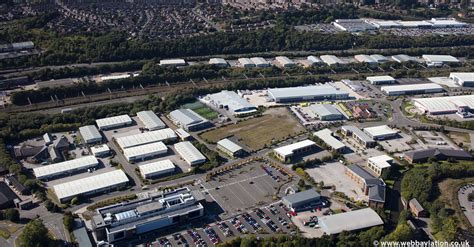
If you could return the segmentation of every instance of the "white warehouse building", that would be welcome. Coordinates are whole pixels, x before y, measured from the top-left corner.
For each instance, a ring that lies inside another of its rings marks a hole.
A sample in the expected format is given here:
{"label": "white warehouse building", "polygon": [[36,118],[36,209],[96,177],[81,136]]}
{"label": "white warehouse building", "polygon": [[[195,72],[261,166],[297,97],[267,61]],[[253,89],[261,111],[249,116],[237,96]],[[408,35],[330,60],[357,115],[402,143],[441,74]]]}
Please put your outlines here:
{"label": "white warehouse building", "polygon": [[96,123],[100,130],[104,130],[121,127],[128,125],[131,125],[133,122],[131,118],[127,115],[121,115],[117,116],[99,119],[96,120]]}
{"label": "white warehouse building", "polygon": [[79,131],[82,138],[86,144],[91,144],[95,143],[100,142],[102,141],[102,137],[100,133],[94,125],[86,125],[88,126],[83,126],[79,128]]}
{"label": "white warehouse building", "polygon": [[254,57],[250,58],[250,59],[255,66],[260,68],[269,67],[271,66],[269,62],[265,59],[261,57]]}
{"label": "white warehouse building", "polygon": [[160,66],[184,66],[186,65],[186,61],[183,59],[163,59],[165,60],[160,60]]}
{"label": "white warehouse building", "polygon": [[443,87],[435,83],[425,83],[421,84],[399,85],[387,86],[383,86],[381,87],[381,91],[390,96],[405,95],[426,94],[435,93],[439,93],[444,91]]}
{"label": "white warehouse building", "polygon": [[363,54],[359,54],[354,56],[355,60],[356,60],[361,63],[366,63],[370,65],[377,65],[378,63],[375,59],[368,55]]}
{"label": "white warehouse building", "polygon": [[146,164],[138,166],[141,176],[145,179],[155,178],[160,176],[169,175],[173,173],[174,173],[176,167],[175,166],[171,160],[168,159]]}
{"label": "white warehouse building", "polygon": [[444,114],[448,114],[455,113],[461,111],[474,111],[474,95],[462,95],[460,96],[433,97],[431,98],[419,98],[413,99],[414,105],[421,110],[432,115]]}
{"label": "white warehouse building", "polygon": [[305,140],[298,142],[288,145],[280,147],[274,149],[274,153],[276,157],[282,161],[286,161],[291,158],[295,155],[303,153],[308,151],[316,147],[316,143],[310,140]]}
{"label": "white warehouse building", "polygon": [[241,97],[235,92],[225,90],[218,93],[208,95],[204,98],[212,105],[217,108],[222,108],[229,111],[234,115],[245,115],[257,112],[257,107],[250,103],[245,99]]}
{"label": "white warehouse building", "polygon": [[391,128],[389,126],[385,125],[379,125],[381,126],[368,127],[363,129],[364,132],[370,137],[375,140],[383,140],[385,139],[394,137],[398,135],[399,131]]}
{"label": "white warehouse building", "polygon": [[201,164],[205,162],[206,162],[206,158],[191,142],[187,141],[183,142],[175,143],[174,147],[177,153],[191,166],[193,166]]}
{"label": "white warehouse building", "polygon": [[278,103],[282,103],[299,102],[306,101],[329,100],[341,100],[349,98],[349,93],[342,90],[336,88],[330,85],[319,85],[317,86],[306,86],[298,87],[280,88],[268,89],[267,93],[270,98],[274,101]]}
{"label": "white warehouse building", "polygon": [[149,110],[147,111],[143,111],[137,112],[137,116],[144,126],[147,129],[151,131],[166,128],[166,126],[162,120],[153,112],[153,111]]}
{"label": "white warehouse building", "polygon": [[162,142],[155,142],[153,143],[146,144],[144,145],[136,146],[124,149],[123,153],[127,161],[131,162],[142,161],[149,158],[154,157],[165,154],[169,151],[166,145]]}
{"label": "white warehouse building", "polygon": [[465,87],[474,87],[474,72],[451,72],[449,78],[451,79],[457,84],[460,86]]}
{"label": "white warehouse building", "polygon": [[209,64],[212,65],[218,66],[221,67],[228,67],[228,64],[226,60],[222,58],[212,58],[209,60]]}
{"label": "white warehouse building", "polygon": [[138,146],[155,142],[170,141],[174,141],[178,138],[176,134],[170,127],[165,129],[157,130],[153,131],[145,132],[133,135],[125,136],[116,138],[117,143],[122,150],[132,147]]}
{"label": "white warehouse building", "polygon": [[212,123],[192,110],[190,109],[179,109],[172,111],[169,115],[169,119],[176,125],[186,130],[187,131],[195,131],[204,129],[209,127],[213,124]]}
{"label": "white warehouse building", "polygon": [[292,60],[285,56],[277,56],[275,59],[276,61],[281,67],[286,68],[291,68],[296,66],[296,63]]}
{"label": "white warehouse building", "polygon": [[239,58],[238,61],[240,65],[244,68],[254,68],[256,66],[252,61],[251,59],[247,58]]}
{"label": "white warehouse building", "polygon": [[98,166],[99,162],[94,156],[85,156],[79,158],[62,162],[44,166],[33,168],[33,172],[36,178],[41,180],[45,179],[49,179],[57,177],[69,175],[77,172],[86,170],[90,168]]}
{"label": "white warehouse building", "polygon": [[389,84],[393,84],[397,81],[392,77],[387,75],[383,76],[375,76],[367,77],[366,80],[370,82],[373,85]]}
{"label": "white warehouse building", "polygon": [[324,63],[330,66],[332,65],[336,65],[343,64],[342,60],[337,57],[333,55],[323,55],[319,57]]}

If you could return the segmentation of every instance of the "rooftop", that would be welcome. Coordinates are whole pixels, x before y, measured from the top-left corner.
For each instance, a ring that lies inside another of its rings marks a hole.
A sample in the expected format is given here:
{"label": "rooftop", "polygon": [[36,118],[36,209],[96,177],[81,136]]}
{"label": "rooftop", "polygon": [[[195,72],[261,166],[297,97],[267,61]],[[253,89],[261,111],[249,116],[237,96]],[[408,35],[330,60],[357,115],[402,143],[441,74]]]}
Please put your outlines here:
{"label": "rooftop", "polygon": [[79,131],[84,140],[87,142],[87,140],[101,139],[102,137],[100,133],[94,125],[86,125],[88,126],[83,126],[79,128]]}
{"label": "rooftop", "polygon": [[358,128],[354,126],[348,125],[344,125],[346,126],[342,126],[341,128],[347,131],[351,132],[359,138],[363,140],[363,141],[368,143],[370,142],[374,142],[373,138],[369,136],[364,132]]}
{"label": "rooftop", "polygon": [[367,160],[369,160],[369,162],[371,162],[376,166],[381,169],[387,168],[391,166],[389,162],[392,162],[393,160],[393,158],[389,156],[384,154],[379,156],[371,157]]}
{"label": "rooftop", "polygon": [[96,120],[97,125],[99,128],[100,129],[104,128],[108,128],[120,125],[130,124],[132,123],[132,119],[127,115],[120,115],[118,116],[110,117],[99,119]]}
{"label": "rooftop", "polygon": [[331,146],[332,149],[337,150],[345,147],[345,144],[340,141],[333,136],[332,137],[332,132],[328,129],[327,128],[316,132],[313,134],[323,141],[328,145]]}
{"label": "rooftop", "polygon": [[304,191],[291,194],[285,196],[281,199],[284,199],[292,204],[298,204],[296,203],[307,201],[307,200],[320,197],[320,194],[313,189],[309,189]]}
{"label": "rooftop", "polygon": [[331,215],[326,216],[318,217],[321,228],[326,234],[337,234],[343,231],[352,231],[371,227],[379,225],[383,225],[383,222],[379,215],[371,208],[365,208],[348,212]]}
{"label": "rooftop", "polygon": [[175,167],[175,166],[171,160],[167,159],[168,160],[163,160],[146,164],[138,166],[141,173],[145,175],[173,169],[174,171]]}
{"label": "rooftop", "polygon": [[163,129],[145,132],[133,135],[125,136],[116,138],[117,144],[123,149],[150,143],[163,141],[171,139],[175,139],[177,137],[175,132],[171,128]]}
{"label": "rooftop", "polygon": [[394,135],[398,133],[398,131],[393,129],[386,125],[379,125],[381,126],[377,126],[364,128],[364,131],[368,134],[374,138],[381,136],[392,135]]}
{"label": "rooftop", "polygon": [[340,90],[332,86],[328,85],[320,85],[316,86],[306,86],[296,87],[278,88],[268,89],[268,93],[274,97],[272,98],[290,98],[307,97],[315,96],[338,95],[348,95],[348,93],[342,90]]}
{"label": "rooftop", "polygon": [[160,152],[164,152],[168,150],[167,146],[162,142],[154,142],[152,143],[131,147],[123,149],[124,156],[128,158],[131,157],[135,157],[145,155],[152,153]]}
{"label": "rooftop", "polygon": [[334,105],[328,104],[314,104],[310,106],[311,111],[312,111],[319,116],[338,115],[342,115],[342,114]]}
{"label": "rooftop", "polygon": [[93,156],[85,156],[79,158],[62,162],[44,166],[33,168],[33,172],[38,179],[58,174],[65,173],[72,170],[81,169],[85,169],[99,164],[98,160]]}
{"label": "rooftop", "polygon": [[470,109],[474,109],[474,95],[462,95],[458,96],[450,96],[440,97],[420,98],[416,98],[412,101],[421,106],[425,109],[430,112],[444,112],[453,111],[453,112],[457,111],[458,107],[462,106],[466,106],[470,108]]}
{"label": "rooftop", "polygon": [[299,142],[298,142],[288,145],[280,147],[274,149],[274,151],[282,155],[283,156],[288,156],[293,154],[294,150],[296,150],[307,147],[311,146],[316,145],[316,143],[310,140],[304,140]]}
{"label": "rooftop", "polygon": [[422,90],[443,90],[443,87],[435,83],[424,83],[420,84],[397,85],[387,86],[382,86],[381,89],[382,91],[389,92],[417,91]]}
{"label": "rooftop", "polygon": [[187,126],[207,121],[207,120],[192,110],[190,109],[178,109],[171,112],[170,115],[174,120],[175,121],[179,122],[182,126]]}
{"label": "rooftop", "polygon": [[166,128],[166,126],[160,118],[152,111],[139,111],[141,112],[137,112],[137,116],[147,129],[151,130],[160,129]]}
{"label": "rooftop", "polygon": [[218,93],[208,95],[207,97],[209,97],[211,103],[217,106],[223,106],[223,107],[227,106],[231,112],[236,112],[234,113],[242,112],[255,111],[256,107],[243,98],[241,97],[236,93],[232,91],[229,91],[225,90]]}
{"label": "rooftop", "polygon": [[202,160],[206,160],[206,158],[191,142],[187,141],[183,142],[180,142],[175,144],[174,146],[176,150],[183,158],[184,159],[190,163],[191,163]]}
{"label": "rooftop", "polygon": [[217,142],[217,144],[223,147],[231,152],[236,152],[242,150],[242,147],[238,145],[230,140],[226,138],[227,139],[223,139]]}
{"label": "rooftop", "polygon": [[443,62],[454,63],[458,63],[459,61],[458,59],[450,55],[432,55],[428,54],[426,55],[422,55],[422,57],[425,61],[430,62]]}
{"label": "rooftop", "polygon": [[383,75],[385,76],[371,76],[366,78],[367,80],[372,82],[375,81],[395,81],[395,79],[391,76],[387,75]]}

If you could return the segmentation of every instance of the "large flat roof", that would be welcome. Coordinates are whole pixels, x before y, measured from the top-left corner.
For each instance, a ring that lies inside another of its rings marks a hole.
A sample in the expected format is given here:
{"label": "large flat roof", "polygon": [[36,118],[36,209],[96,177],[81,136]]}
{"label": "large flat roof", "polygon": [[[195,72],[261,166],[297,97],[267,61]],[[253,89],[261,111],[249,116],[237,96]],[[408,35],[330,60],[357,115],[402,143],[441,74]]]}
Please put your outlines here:
{"label": "large flat roof", "polygon": [[318,217],[321,228],[326,234],[337,234],[343,231],[351,231],[368,228],[374,226],[383,225],[383,221],[377,213],[373,209],[369,208],[360,209],[348,212],[331,215],[326,216]]}
{"label": "large flat roof", "polygon": [[217,142],[217,144],[232,152],[236,152],[243,149],[242,148],[242,147],[238,145],[230,140],[226,138],[227,139],[223,139]]}
{"label": "large flat roof", "polygon": [[287,98],[308,97],[316,96],[335,95],[348,95],[348,93],[342,90],[340,90],[332,86],[328,85],[319,85],[317,86],[308,86],[296,87],[278,88],[268,89],[268,93],[273,96],[274,99],[281,98]]}
{"label": "large flat roof", "polygon": [[96,126],[92,125],[86,125],[88,126],[83,126],[79,128],[79,131],[82,137],[86,142],[90,140],[101,139],[102,137],[98,130],[97,130]]}
{"label": "large flat roof", "polygon": [[312,111],[319,116],[338,115],[342,115],[342,113],[334,106],[330,104],[314,104],[310,106],[311,111]]}
{"label": "large flat roof", "polygon": [[364,132],[358,128],[359,127],[348,125],[346,125],[341,127],[342,129],[347,130],[351,132],[359,138],[365,142],[374,142],[373,138],[372,138],[369,136]]}
{"label": "large flat roof", "polygon": [[443,87],[435,83],[423,83],[421,84],[415,84],[401,85],[383,86],[382,85],[381,90],[387,92],[387,93],[394,92],[407,92],[423,90],[433,90],[442,91]]}
{"label": "large flat roof", "polygon": [[459,61],[458,59],[453,56],[449,55],[437,55],[425,54],[427,55],[422,55],[422,57],[425,61],[430,62],[437,62],[454,63],[458,63]]}
{"label": "large flat roof", "polygon": [[141,156],[154,153],[163,153],[167,151],[168,149],[166,145],[162,142],[154,142],[152,143],[146,144],[138,146],[131,147],[123,150],[124,156],[128,158],[133,157]]}
{"label": "large flat roof", "polygon": [[457,78],[463,82],[474,82],[474,72],[454,72],[450,73],[450,78],[456,77]]}
{"label": "large flat roof", "polygon": [[192,110],[190,109],[178,109],[171,112],[170,115],[173,120],[179,122],[182,126],[187,126],[207,121],[208,120],[204,118]]}
{"label": "large flat roof", "polygon": [[62,162],[44,166],[33,168],[33,171],[37,179],[39,179],[75,170],[80,169],[84,169],[95,166],[99,164],[97,159],[93,156],[85,156],[79,158]]}
{"label": "large flat roof", "polygon": [[137,112],[137,116],[147,129],[151,130],[160,129],[166,128],[166,126],[162,120],[152,111],[148,110],[149,111],[143,111]]}
{"label": "large flat roof", "polygon": [[168,160],[163,160],[146,164],[138,166],[140,171],[143,175],[153,174],[158,172],[174,170],[175,168],[175,166],[171,160],[167,159]]}
{"label": "large flat roof", "polygon": [[340,141],[333,136],[332,135],[332,131],[326,128],[326,129],[321,130],[313,133],[316,136],[323,141],[333,149],[336,150],[340,149],[345,147],[345,144]]}
{"label": "large flat roof", "polygon": [[256,106],[250,103],[245,99],[241,97],[236,93],[232,91],[229,91],[225,90],[218,93],[208,95],[207,97],[209,97],[211,103],[217,106],[226,106],[230,109],[229,110],[236,113],[241,112],[246,112],[254,110],[256,110]]}
{"label": "large flat roof", "polygon": [[395,81],[395,77],[394,79],[393,77],[388,75],[383,75],[385,76],[370,76],[366,78],[367,80],[371,82],[378,81]]}
{"label": "large flat roof", "polygon": [[100,129],[109,128],[122,125],[130,124],[132,123],[132,119],[127,115],[126,114],[122,115],[110,117],[99,119],[96,120],[97,125],[99,128]]}
{"label": "large flat roof", "polygon": [[459,106],[466,106],[474,110],[474,95],[462,95],[460,96],[449,96],[443,97],[421,98],[416,98],[412,100],[416,105],[432,113],[441,112],[456,112]]}
{"label": "large flat roof", "polygon": [[309,189],[304,191],[288,195],[283,197],[285,200],[293,204],[298,204],[296,203],[307,201],[307,200],[320,197],[320,194],[313,189]]}
{"label": "large flat roof", "polygon": [[150,143],[163,141],[177,138],[176,134],[171,128],[163,129],[145,132],[133,135],[125,136],[116,138],[117,144],[123,149]]}
{"label": "large flat roof", "polygon": [[56,194],[59,199],[68,198],[85,193],[92,192],[96,190],[102,189],[114,186],[128,182],[129,180],[125,173],[121,170],[117,170],[108,172],[83,178],[60,184],[54,186],[53,188]]}
{"label": "large flat roof", "polygon": [[176,150],[180,155],[181,157],[191,164],[198,161],[206,160],[206,158],[191,142],[187,141],[183,142],[180,142],[175,144],[174,146]]}
{"label": "large flat roof", "polygon": [[298,142],[288,145],[280,147],[274,149],[274,151],[284,156],[292,155],[294,151],[299,149],[311,146],[316,145],[316,143],[310,140],[305,140]]}
{"label": "large flat roof", "polygon": [[389,162],[393,161],[393,158],[385,154],[383,155],[381,155],[369,158],[368,160],[374,164],[376,166],[381,169],[387,168],[391,166]]}
{"label": "large flat roof", "polygon": [[165,60],[160,60],[160,65],[185,65],[186,63],[184,59],[163,59]]}
{"label": "large flat roof", "polygon": [[320,58],[323,62],[329,65],[337,64],[341,64],[343,63],[342,60],[337,57],[333,55],[321,55]]}
{"label": "large flat roof", "polygon": [[386,125],[379,125],[381,126],[377,126],[364,128],[364,131],[368,134],[373,137],[383,136],[390,135],[394,135],[398,133],[398,131],[393,129]]}

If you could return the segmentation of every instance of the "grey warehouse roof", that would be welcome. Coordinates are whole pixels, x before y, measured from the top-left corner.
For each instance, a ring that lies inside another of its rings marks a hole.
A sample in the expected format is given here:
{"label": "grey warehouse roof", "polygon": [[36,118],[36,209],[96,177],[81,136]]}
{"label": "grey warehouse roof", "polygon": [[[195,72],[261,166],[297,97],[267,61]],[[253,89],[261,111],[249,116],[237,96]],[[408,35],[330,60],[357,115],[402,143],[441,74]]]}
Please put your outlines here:
{"label": "grey warehouse roof", "polygon": [[350,231],[362,229],[384,224],[379,215],[371,208],[366,208],[364,209],[356,210],[344,213],[342,213],[326,216],[319,217],[319,224],[324,232],[328,234],[335,234],[339,233],[343,231]]}
{"label": "grey warehouse roof", "polygon": [[166,126],[160,118],[152,111],[139,111],[141,112],[137,112],[137,115],[140,120],[144,125],[146,128],[150,130],[161,129],[165,128]]}
{"label": "grey warehouse roof", "polygon": [[336,109],[333,105],[327,104],[315,104],[317,105],[312,105],[311,104],[310,109],[319,116],[338,115],[342,115],[337,108]]}
{"label": "grey warehouse roof", "polygon": [[285,200],[291,203],[292,204],[297,204],[297,203],[306,201],[313,198],[319,198],[320,196],[320,194],[313,189],[308,189],[310,190],[307,190],[293,194],[288,195],[282,198]]}
{"label": "grey warehouse roof", "polygon": [[207,121],[207,120],[192,110],[190,109],[177,109],[179,110],[175,110],[170,113],[171,118],[180,123],[181,125],[186,126],[199,123],[202,122]]}
{"label": "grey warehouse roof", "polygon": [[224,106],[228,106],[229,110],[233,112],[238,112],[245,111],[254,110],[257,108],[252,104],[248,102],[248,101],[241,97],[236,93],[232,91],[227,91],[225,90],[218,93],[208,95],[212,103],[218,106],[220,105]]}
{"label": "grey warehouse roof", "polygon": [[35,176],[39,179],[50,176],[58,174],[65,173],[69,171],[79,169],[83,169],[98,165],[98,160],[93,156],[85,156],[79,158],[62,162],[44,166],[38,167],[33,169]]}
{"label": "grey warehouse roof", "polygon": [[94,125],[86,125],[88,126],[83,126],[79,128],[79,131],[85,142],[88,142],[88,140],[102,139],[102,136]]}
{"label": "grey warehouse roof", "polygon": [[217,142],[217,144],[234,153],[240,150],[242,150],[242,147],[238,145],[230,140],[226,138],[227,139],[223,139]]}
{"label": "grey warehouse roof", "polygon": [[278,88],[268,89],[268,93],[272,95],[275,98],[285,98],[308,97],[314,96],[335,95],[348,95],[348,93],[329,85],[320,85],[318,86],[295,87],[282,88]]}
{"label": "grey warehouse roof", "polygon": [[340,128],[347,130],[348,130],[353,133],[353,134],[357,136],[365,142],[373,142],[374,140],[364,132],[358,128],[354,126],[347,125]]}
{"label": "grey warehouse roof", "polygon": [[176,150],[184,160],[191,164],[197,161],[206,160],[206,158],[191,142],[187,141],[183,142],[180,142],[175,144],[174,146]]}

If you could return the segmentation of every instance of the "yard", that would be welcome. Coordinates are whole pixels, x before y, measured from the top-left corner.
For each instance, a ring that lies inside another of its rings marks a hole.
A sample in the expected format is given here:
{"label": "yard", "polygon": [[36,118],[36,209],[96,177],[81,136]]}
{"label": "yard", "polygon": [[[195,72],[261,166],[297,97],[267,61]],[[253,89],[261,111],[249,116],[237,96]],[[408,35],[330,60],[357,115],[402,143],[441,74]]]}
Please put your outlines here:
{"label": "yard", "polygon": [[194,111],[201,116],[209,120],[210,120],[214,119],[218,117],[218,113],[206,106],[202,103],[198,101],[196,101],[194,102],[183,105],[183,108],[187,108],[192,110]]}
{"label": "yard", "polygon": [[294,119],[286,108],[274,108],[266,111],[263,116],[243,121],[236,124],[229,125],[213,130],[201,134],[201,138],[209,142],[215,143],[220,140],[227,137],[234,136],[238,139],[239,142],[245,145],[250,149],[254,151],[262,149],[274,143],[277,143],[304,131],[304,128]]}

